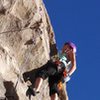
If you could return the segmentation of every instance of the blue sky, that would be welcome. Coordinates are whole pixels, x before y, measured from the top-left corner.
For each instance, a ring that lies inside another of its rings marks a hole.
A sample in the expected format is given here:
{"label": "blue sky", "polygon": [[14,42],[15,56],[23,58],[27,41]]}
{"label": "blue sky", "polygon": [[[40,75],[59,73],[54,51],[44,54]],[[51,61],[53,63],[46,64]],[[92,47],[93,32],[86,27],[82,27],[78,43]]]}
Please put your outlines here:
{"label": "blue sky", "polygon": [[71,80],[68,84],[67,88],[69,97],[69,100],[100,100],[100,57],[100,14],[100,1],[98,0],[44,0],[44,2],[51,20],[52,25],[55,33],[57,46],[59,50],[61,49],[64,42],[69,41],[69,40],[74,42],[77,46],[77,54],[76,52],[77,58],[77,69],[75,73],[73,75]]}

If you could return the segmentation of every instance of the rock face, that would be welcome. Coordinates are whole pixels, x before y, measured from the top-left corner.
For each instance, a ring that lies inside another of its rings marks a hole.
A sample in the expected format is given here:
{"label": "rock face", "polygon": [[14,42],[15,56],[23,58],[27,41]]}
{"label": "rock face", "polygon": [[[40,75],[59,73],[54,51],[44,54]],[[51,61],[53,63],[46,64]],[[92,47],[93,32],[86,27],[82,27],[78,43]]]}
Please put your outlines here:
{"label": "rock face", "polygon": [[[55,40],[54,33],[47,14],[46,10],[42,1],[43,0],[0,0],[0,98],[5,98],[5,97],[9,100],[29,100],[29,99],[26,95],[27,86],[26,86],[25,82],[23,82],[22,74],[27,71],[31,71],[33,69],[38,68],[44,64],[52,57],[57,53],[56,51],[55,44]],[[49,91],[47,83],[47,81],[44,81],[44,84],[41,89],[42,93],[39,94],[35,97],[34,98],[33,96],[34,100],[49,100]],[[51,52],[54,51],[55,51],[55,52]]]}

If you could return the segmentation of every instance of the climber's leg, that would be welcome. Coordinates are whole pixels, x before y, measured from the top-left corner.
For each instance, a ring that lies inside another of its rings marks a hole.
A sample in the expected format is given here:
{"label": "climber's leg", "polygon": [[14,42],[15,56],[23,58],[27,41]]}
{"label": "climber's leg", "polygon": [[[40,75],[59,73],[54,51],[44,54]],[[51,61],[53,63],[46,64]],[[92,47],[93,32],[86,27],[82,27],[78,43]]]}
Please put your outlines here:
{"label": "climber's leg", "polygon": [[51,100],[58,100],[58,95],[59,94],[55,93],[50,96]]}
{"label": "climber's leg", "polygon": [[38,92],[39,93],[40,88],[43,81],[44,80],[40,77],[39,76],[36,80],[34,87],[31,85],[29,86],[27,91],[26,94],[27,96],[31,95],[35,96]]}
{"label": "climber's leg", "polygon": [[50,78],[52,77],[49,77],[49,93],[51,100],[58,100],[59,92],[58,88],[57,87],[57,83],[53,82],[55,81]]}
{"label": "climber's leg", "polygon": [[43,78],[39,77],[36,79],[35,86],[34,87],[36,91],[39,91],[43,81]]}

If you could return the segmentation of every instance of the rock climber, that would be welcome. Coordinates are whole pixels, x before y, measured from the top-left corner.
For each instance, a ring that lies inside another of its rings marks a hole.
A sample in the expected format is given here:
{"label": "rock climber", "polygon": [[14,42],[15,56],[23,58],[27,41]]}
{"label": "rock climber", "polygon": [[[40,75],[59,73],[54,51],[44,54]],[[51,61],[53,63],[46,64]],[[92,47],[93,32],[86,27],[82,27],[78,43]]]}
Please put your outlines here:
{"label": "rock climber", "polygon": [[48,78],[49,86],[50,90],[49,92],[51,100],[58,100],[59,92],[61,88],[62,85],[61,84],[68,81],[69,80],[71,75],[73,74],[76,69],[76,47],[74,43],[70,42],[66,42],[63,47],[61,53],[60,55],[59,53],[59,59],[55,61],[54,62],[50,60],[44,65],[42,66],[45,66],[44,69],[40,70],[40,73],[39,71],[38,76],[35,82],[35,83],[34,87],[30,86],[29,87],[27,91],[27,93],[31,93],[34,97],[38,92],[39,94],[39,91],[43,81],[44,80],[47,78]]}

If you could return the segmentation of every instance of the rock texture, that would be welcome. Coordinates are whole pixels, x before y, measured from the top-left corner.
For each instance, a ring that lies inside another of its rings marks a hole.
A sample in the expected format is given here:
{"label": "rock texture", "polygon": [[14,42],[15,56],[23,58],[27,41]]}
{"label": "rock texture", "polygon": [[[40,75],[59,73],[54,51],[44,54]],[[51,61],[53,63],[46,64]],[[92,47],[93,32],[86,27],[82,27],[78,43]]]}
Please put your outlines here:
{"label": "rock texture", "polygon": [[[27,89],[27,87],[24,81],[23,82],[22,74],[27,71],[31,71],[33,69],[38,68],[47,62],[50,58],[55,57],[55,54],[57,54],[55,46],[55,39],[53,30],[51,25],[44,5],[42,1],[43,0],[0,0],[0,98],[5,98],[5,97],[9,100],[29,100],[25,93]],[[35,97],[31,97],[35,100],[49,100],[49,91],[47,83],[47,81],[45,81],[44,84],[41,89],[42,92]],[[51,51],[56,51],[54,52]]]}

